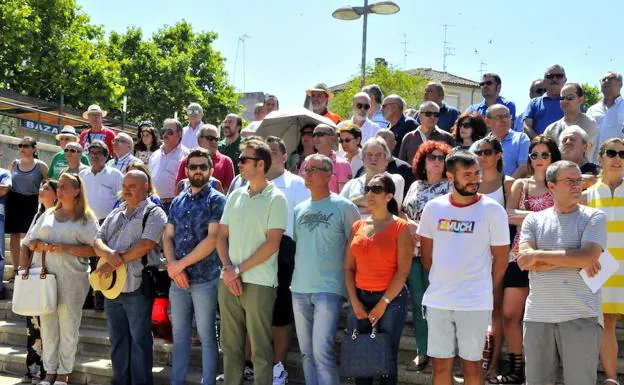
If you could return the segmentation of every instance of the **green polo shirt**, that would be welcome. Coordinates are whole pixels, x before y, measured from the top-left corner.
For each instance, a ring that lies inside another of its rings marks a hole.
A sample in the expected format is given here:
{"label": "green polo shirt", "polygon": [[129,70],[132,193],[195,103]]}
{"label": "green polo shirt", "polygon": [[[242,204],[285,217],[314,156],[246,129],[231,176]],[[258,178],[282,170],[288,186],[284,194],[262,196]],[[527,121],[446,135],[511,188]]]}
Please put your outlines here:
{"label": "green polo shirt", "polygon": [[243,139],[240,135],[239,138],[231,144],[228,144],[226,139],[221,140],[218,145],[218,149],[220,153],[227,156],[232,160],[234,168],[235,176],[239,174],[238,160],[241,153],[240,146],[243,140]]}
{"label": "green polo shirt", "polygon": [[[233,265],[238,265],[253,255],[262,243],[266,242],[268,229],[286,229],[288,216],[288,207],[286,197],[276,186],[269,182],[262,192],[254,196],[250,196],[248,192],[248,186],[241,187],[233,191],[228,198],[220,223],[229,226],[229,255]],[[242,282],[273,287],[277,286],[277,251],[268,260],[242,273]]]}
{"label": "green polo shirt", "polygon": [[[62,170],[68,166],[67,159],[65,158],[64,151],[60,151],[55,154],[50,164],[48,171],[48,177],[55,180],[58,180]],[[81,156],[81,163],[85,165],[90,166],[90,162],[87,156],[83,153]]]}

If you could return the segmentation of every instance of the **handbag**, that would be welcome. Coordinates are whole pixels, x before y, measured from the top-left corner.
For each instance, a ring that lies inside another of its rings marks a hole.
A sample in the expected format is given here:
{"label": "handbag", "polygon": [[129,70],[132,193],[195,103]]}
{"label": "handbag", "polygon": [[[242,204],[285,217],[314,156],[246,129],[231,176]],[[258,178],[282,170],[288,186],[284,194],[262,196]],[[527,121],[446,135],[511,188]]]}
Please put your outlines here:
{"label": "handbag", "polygon": [[393,369],[396,365],[392,352],[390,335],[387,333],[379,333],[374,326],[370,334],[361,335],[357,329],[353,330],[352,334],[345,334],[341,339],[340,370],[341,377],[358,378],[367,378],[388,375],[393,372]]}
{"label": "handbag", "polygon": [[42,267],[31,269],[32,257],[22,274],[18,274],[14,282],[14,288],[12,302],[12,311],[16,314],[24,316],[39,316],[54,313],[57,309],[57,283],[55,275],[48,273],[46,262],[46,251],[42,252]]}
{"label": "handbag", "polygon": [[[147,266],[147,254],[141,257],[141,262],[143,266],[142,273],[142,279],[141,290],[144,295],[151,300],[158,298],[168,298],[168,295],[171,281],[166,270],[156,266]],[[144,231],[147,220],[152,210],[158,206],[152,206],[144,215],[142,223],[142,230]]]}

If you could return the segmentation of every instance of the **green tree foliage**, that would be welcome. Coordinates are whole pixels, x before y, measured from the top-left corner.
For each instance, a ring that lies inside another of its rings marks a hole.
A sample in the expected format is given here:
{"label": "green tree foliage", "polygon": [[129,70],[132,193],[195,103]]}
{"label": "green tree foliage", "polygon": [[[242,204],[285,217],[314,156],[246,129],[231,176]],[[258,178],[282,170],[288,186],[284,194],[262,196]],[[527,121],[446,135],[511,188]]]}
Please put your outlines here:
{"label": "green tree foliage", "polygon": [[[428,82],[428,79],[415,75],[410,74],[395,68],[384,65],[377,65],[376,67],[367,67],[366,84],[376,84],[380,86],[384,95],[397,94],[401,96],[407,103],[406,108],[418,106],[423,100],[425,86]],[[354,76],[351,80],[346,83],[344,89],[336,93],[335,97],[330,100],[329,109],[339,114],[344,118],[349,118],[352,114],[352,98],[354,94],[360,91],[360,76]]]}
{"label": "green tree foliage", "polygon": [[217,123],[229,112],[240,112],[234,88],[228,84],[222,55],[211,47],[217,36],[214,32],[195,32],[185,20],[172,26],[165,26],[146,40],[140,28],[130,28],[124,33],[112,32],[106,40],[102,27],[91,24],[89,17],[77,5],[75,0],[2,0],[0,7],[0,86],[27,95],[57,103],[62,93],[67,105],[81,110],[94,103],[100,104],[112,117],[121,118],[123,95],[128,97],[127,122],[150,118],[158,124],[176,112],[183,120],[185,108],[191,101],[199,102],[204,108],[206,122]]}
{"label": "green tree foliage", "polygon": [[599,86],[593,86],[587,83],[583,83],[581,86],[584,92],[584,110],[587,111],[587,109],[601,100],[601,92]]}

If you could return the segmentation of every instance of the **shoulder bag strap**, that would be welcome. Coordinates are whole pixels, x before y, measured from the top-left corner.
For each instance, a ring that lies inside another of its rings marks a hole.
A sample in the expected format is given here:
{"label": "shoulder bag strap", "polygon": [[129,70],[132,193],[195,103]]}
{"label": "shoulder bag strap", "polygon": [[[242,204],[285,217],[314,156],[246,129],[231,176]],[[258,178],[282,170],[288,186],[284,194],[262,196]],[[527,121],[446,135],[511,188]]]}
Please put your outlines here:
{"label": "shoulder bag strap", "polygon": [[505,179],[506,177],[504,173],[502,175],[502,188],[504,204],[504,208],[506,209],[507,197],[505,189]]}
{"label": "shoulder bag strap", "polygon": [[[42,267],[40,277],[41,279],[45,279],[47,274],[46,254],[46,251],[43,251],[42,254]],[[29,267],[27,268],[30,268],[30,264],[29,262]],[[31,260],[32,262],[32,257]]]}
{"label": "shoulder bag strap", "polygon": [[[145,229],[146,223],[150,214],[157,206],[155,205],[148,209],[144,215],[142,222],[142,234]],[[141,262],[144,268],[145,267],[147,266],[147,254],[146,254],[141,257]]]}

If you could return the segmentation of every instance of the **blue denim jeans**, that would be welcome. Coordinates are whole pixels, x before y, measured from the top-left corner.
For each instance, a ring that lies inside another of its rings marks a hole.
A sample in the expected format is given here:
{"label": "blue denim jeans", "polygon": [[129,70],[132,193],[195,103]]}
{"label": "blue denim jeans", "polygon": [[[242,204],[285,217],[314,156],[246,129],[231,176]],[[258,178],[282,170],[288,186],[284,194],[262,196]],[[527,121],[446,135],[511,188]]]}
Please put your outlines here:
{"label": "blue denim jeans", "polygon": [[429,285],[428,272],[425,270],[420,257],[413,259],[407,282],[413,308],[413,325],[417,348],[417,355],[426,356],[428,347],[428,326],[422,310],[423,309],[422,302],[424,294]]}
{"label": "blue denim jeans", "polygon": [[191,336],[193,315],[195,317],[196,325],[202,347],[202,385],[215,384],[217,372],[218,351],[215,326],[218,298],[218,288],[219,278],[207,282],[191,283],[189,289],[181,289],[173,282],[170,288],[169,296],[171,307],[171,316],[173,336],[173,355],[171,385],[184,385],[189,364],[191,352]]}
{"label": "blue denim jeans", "polygon": [[113,374],[112,385],[147,385],[153,383],[152,373],[153,359],[153,340],[151,332],[151,321],[152,301],[142,294],[140,287],[133,292],[120,294],[115,300],[106,299],[104,304],[108,322],[109,337],[112,347],[111,355]]}
{"label": "blue denim jeans", "polygon": [[306,385],[339,385],[340,381],[334,351],[335,338],[344,297],[337,294],[331,293],[318,293],[308,294],[292,293],[293,307],[297,337],[302,355],[304,375]]}
{"label": "blue denim jeans", "polygon": [[[407,315],[408,295],[405,285],[400,292],[387,307],[382,317],[377,324],[377,331],[390,334],[393,354],[395,363],[394,372],[388,376],[380,378],[380,384],[385,384],[394,385],[398,381],[396,364],[399,348],[401,336]],[[374,292],[357,289],[357,294],[358,298],[362,303],[366,311],[371,311],[384,295],[384,291]],[[349,330],[353,330],[357,326],[359,333],[370,333],[372,329],[369,319],[357,320],[351,307],[350,308],[348,323]],[[368,385],[373,383],[373,378],[359,378],[354,382],[358,385]]]}
{"label": "blue denim jeans", "polygon": [[[5,258],[5,219],[4,215],[0,215],[0,274],[4,274]],[[2,296],[4,289],[3,283],[3,279],[0,279],[0,299]]]}

